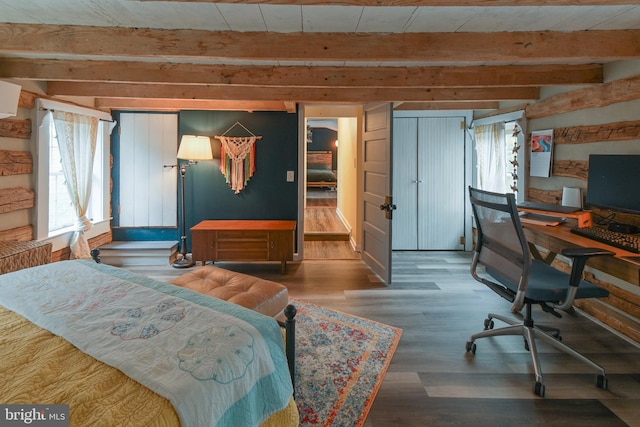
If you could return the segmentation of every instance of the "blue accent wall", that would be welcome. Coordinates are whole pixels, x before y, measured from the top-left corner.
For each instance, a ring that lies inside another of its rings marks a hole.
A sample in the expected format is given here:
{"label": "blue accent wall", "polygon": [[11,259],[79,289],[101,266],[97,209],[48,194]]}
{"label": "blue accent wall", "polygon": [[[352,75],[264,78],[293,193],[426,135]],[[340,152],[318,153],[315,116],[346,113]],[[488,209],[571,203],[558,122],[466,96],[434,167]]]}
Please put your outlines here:
{"label": "blue accent wall", "polygon": [[[179,136],[190,134],[210,136],[214,157],[213,161],[201,161],[187,169],[185,181],[186,230],[203,220],[210,219],[274,219],[297,220],[298,198],[297,182],[298,178],[298,114],[278,112],[192,111],[181,111],[179,115]],[[227,132],[225,136],[250,136],[240,125],[234,125],[237,121],[254,134],[263,137],[256,144],[256,170],[243,191],[237,194],[230,188],[220,170],[220,141],[214,137]],[[114,240],[179,240],[180,228],[155,228],[127,229],[113,228]],[[118,132],[112,140],[114,192],[114,207],[116,202],[116,190],[119,186],[117,169],[119,146]],[[295,182],[286,182],[286,171],[295,171]],[[179,225],[181,220],[180,199],[178,199]],[[187,231],[189,249],[192,235]],[[178,181],[178,198],[181,189]],[[114,213],[114,225],[117,218]]]}

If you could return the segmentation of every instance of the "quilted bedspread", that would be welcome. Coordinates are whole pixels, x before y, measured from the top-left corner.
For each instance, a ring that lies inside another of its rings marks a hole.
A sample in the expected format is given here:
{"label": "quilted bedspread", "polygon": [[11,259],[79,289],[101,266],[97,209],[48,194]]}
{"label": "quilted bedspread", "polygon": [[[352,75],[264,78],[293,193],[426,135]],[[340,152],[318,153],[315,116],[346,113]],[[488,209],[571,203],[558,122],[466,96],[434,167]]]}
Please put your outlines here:
{"label": "quilted bedspread", "polygon": [[0,310],[3,344],[0,348],[0,358],[3,362],[1,395],[3,403],[69,403],[72,424],[81,425],[208,425],[251,426],[265,423],[270,417],[278,425],[296,425],[297,421],[280,329],[274,320],[237,306],[119,269],[86,261],[64,261],[0,276],[0,304],[9,310]]}

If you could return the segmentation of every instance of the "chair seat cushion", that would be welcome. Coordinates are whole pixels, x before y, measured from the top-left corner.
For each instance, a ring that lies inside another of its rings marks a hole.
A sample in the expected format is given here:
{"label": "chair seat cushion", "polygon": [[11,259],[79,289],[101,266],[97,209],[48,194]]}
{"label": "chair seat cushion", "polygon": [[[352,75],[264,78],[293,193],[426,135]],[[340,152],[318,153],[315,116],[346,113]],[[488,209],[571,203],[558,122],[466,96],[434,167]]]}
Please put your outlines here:
{"label": "chair seat cushion", "polygon": [[171,280],[171,283],[183,287],[240,305],[268,316],[278,316],[288,304],[288,289],[282,284],[252,276],[227,270],[212,266],[205,266]]}
{"label": "chair seat cushion", "polygon": [[[536,302],[545,302],[558,303],[564,301],[569,284],[569,275],[541,261],[534,260],[532,266],[529,284],[526,294],[526,299]],[[603,298],[609,295],[609,291],[581,279],[575,299],[588,298]],[[512,282],[493,269],[487,268],[487,272],[497,280],[512,291],[517,292],[518,285]]]}

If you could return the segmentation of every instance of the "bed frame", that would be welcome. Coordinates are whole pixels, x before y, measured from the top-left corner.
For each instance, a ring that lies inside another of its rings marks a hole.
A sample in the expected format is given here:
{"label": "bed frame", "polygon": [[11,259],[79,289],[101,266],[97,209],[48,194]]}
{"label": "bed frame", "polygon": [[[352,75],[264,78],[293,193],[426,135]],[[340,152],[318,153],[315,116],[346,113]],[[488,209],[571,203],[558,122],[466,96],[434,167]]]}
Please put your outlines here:
{"label": "bed frame", "polygon": [[[334,154],[330,151],[307,151],[307,165],[312,164],[322,164],[327,166],[327,169],[331,170],[333,165],[333,160],[332,155]],[[307,187],[326,187],[334,189],[337,187],[337,182],[327,181],[321,181],[313,182],[307,181]]]}
{"label": "bed frame", "polygon": [[285,321],[278,320],[279,326],[285,330],[285,353],[287,361],[295,396],[296,383],[295,381],[296,369],[296,324],[295,317],[297,313],[297,310],[295,306],[290,304],[284,309]]}

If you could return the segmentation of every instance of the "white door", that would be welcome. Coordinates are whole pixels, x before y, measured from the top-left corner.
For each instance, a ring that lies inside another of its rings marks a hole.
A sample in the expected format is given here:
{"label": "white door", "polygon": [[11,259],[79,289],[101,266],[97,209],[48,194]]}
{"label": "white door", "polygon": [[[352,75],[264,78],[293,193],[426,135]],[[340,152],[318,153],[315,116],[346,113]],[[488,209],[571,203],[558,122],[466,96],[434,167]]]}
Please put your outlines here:
{"label": "white door", "polygon": [[391,186],[391,147],[392,109],[390,103],[365,105],[363,120],[363,188],[364,192],[362,258],[363,262],[387,284],[391,283],[391,217],[392,213]]}
{"label": "white door", "polygon": [[418,183],[418,163],[417,159],[418,143],[418,120],[414,117],[407,118],[393,118],[393,192],[394,202],[399,208],[393,213],[393,220],[392,249],[403,250],[418,250],[418,187],[422,183]]}
{"label": "white door", "polygon": [[[178,115],[173,114],[123,113],[120,116],[120,144],[119,227],[175,227],[177,223],[177,167],[165,167],[165,165],[177,165]],[[146,197],[139,197],[142,193]]]}
{"label": "white door", "polygon": [[393,249],[404,250],[464,250],[461,238],[465,236],[465,146],[464,117],[438,118],[409,118],[394,118],[394,187],[393,192],[398,209],[394,216]]}
{"label": "white door", "polygon": [[418,118],[418,141],[419,187],[418,198],[420,205],[418,223],[418,247],[422,250],[463,250],[465,210],[465,154],[464,119],[460,117],[450,118]]}

